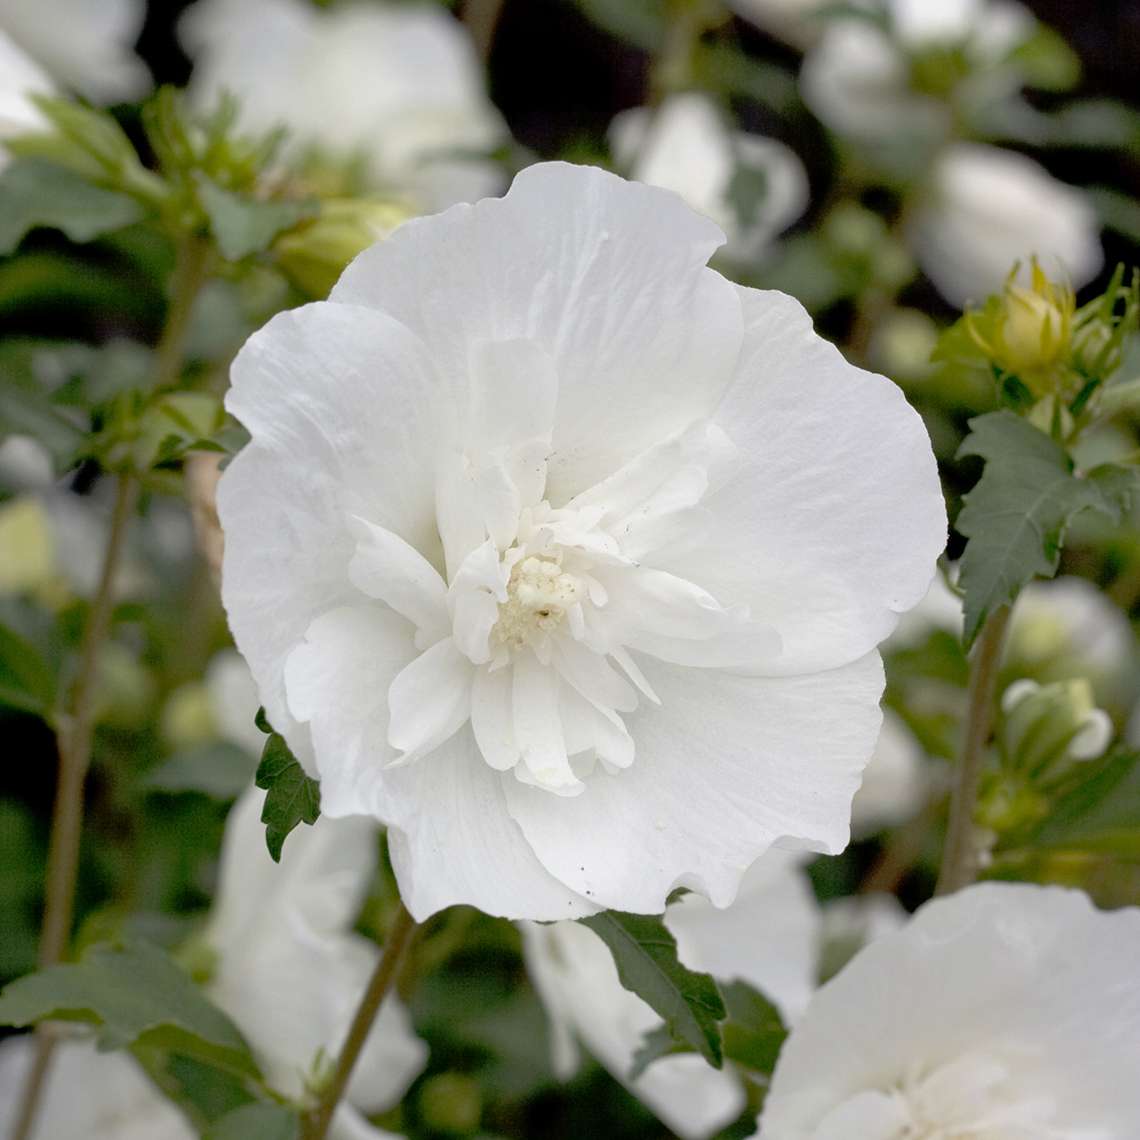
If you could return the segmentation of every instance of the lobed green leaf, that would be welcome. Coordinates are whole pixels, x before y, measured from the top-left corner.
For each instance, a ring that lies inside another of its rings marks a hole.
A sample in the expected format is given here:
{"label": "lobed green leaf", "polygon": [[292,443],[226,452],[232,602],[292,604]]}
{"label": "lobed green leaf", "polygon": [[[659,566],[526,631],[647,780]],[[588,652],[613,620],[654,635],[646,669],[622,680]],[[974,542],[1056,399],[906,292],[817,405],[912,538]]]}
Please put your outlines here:
{"label": "lobed green leaf", "polygon": [[267,792],[260,820],[266,824],[266,838],[268,849],[274,861],[280,861],[283,844],[289,833],[301,822],[311,826],[320,815],[319,783],[307,775],[280,734],[272,733],[267,739],[255,777],[256,786]]}
{"label": "lobed green leaf", "polygon": [[1059,444],[1025,420],[1004,409],[970,420],[971,433],[960,447],[959,456],[977,455],[986,463],[981,479],[965,500],[954,527],[969,540],[961,560],[960,586],[964,592],[966,646],[971,645],[988,615],[1001,605],[1012,603],[1022,587],[1035,576],[1052,577],[1056,572],[1066,529],[1075,515],[1088,508],[1118,519],[1137,486],[1136,470],[1106,464],[1081,477],[1074,470],[1071,458]]}

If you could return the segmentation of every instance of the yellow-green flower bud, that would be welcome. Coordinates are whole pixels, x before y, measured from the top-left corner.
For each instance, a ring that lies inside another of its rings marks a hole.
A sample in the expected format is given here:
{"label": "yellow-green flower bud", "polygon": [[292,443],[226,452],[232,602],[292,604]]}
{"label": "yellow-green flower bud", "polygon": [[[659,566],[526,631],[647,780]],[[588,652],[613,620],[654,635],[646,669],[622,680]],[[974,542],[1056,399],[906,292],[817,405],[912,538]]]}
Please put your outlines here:
{"label": "yellow-green flower bud", "polygon": [[397,226],[412,216],[412,211],[399,202],[371,199],[328,199],[322,202],[320,215],[310,223],[290,231],[277,240],[273,248],[278,266],[295,285],[308,295],[319,298],[325,297],[350,261],[366,248],[389,234]]}
{"label": "yellow-green flower bud", "polygon": [[983,310],[966,313],[966,326],[975,344],[1004,372],[1018,377],[1035,396],[1042,397],[1068,388],[1071,380],[1069,364],[1076,297],[1070,287],[1051,282],[1034,259],[1029,286],[1018,284],[1013,273],[995,303],[991,301]]}
{"label": "yellow-green flower bud", "polygon": [[215,739],[219,733],[212,711],[210,695],[206,685],[200,682],[190,682],[176,688],[168,697],[162,709],[160,724],[162,736],[171,749],[186,748]]}
{"label": "yellow-green flower bud", "polygon": [[23,594],[37,591],[51,581],[54,565],[54,542],[48,517],[39,501],[30,496],[23,496],[0,506],[0,596]]}
{"label": "yellow-green flower bud", "polygon": [[424,1083],[419,1095],[419,1107],[424,1123],[434,1131],[460,1135],[473,1132],[478,1128],[482,1112],[482,1100],[478,1083],[468,1076],[457,1072],[447,1072],[432,1077]]}

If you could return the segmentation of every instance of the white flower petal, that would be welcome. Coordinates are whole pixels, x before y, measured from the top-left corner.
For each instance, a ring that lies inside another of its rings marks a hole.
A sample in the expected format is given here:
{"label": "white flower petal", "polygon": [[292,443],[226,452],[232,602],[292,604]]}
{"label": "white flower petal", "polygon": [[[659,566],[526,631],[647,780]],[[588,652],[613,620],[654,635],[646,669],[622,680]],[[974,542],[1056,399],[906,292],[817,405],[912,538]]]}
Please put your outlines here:
{"label": "white flower petal", "polygon": [[409,623],[380,605],[340,607],[317,618],[305,632],[305,640],[290,653],[284,673],[290,706],[298,720],[307,723],[319,761],[322,814],[332,816],[356,815],[365,812],[383,817],[384,769],[399,756],[388,743],[389,714],[388,695],[393,680],[417,655]]}
{"label": "white flower petal", "polygon": [[1090,200],[1079,190],[1053,179],[1044,168],[1024,155],[994,147],[960,142],[944,151],[932,173],[934,196],[916,218],[911,237],[922,269],[947,299],[958,306],[981,303],[991,293],[1001,288],[1015,262],[1021,261],[1027,273],[1030,259],[1035,254],[1049,275],[1065,279],[1078,288],[1093,278],[1103,263],[1097,216]]}
{"label": "white flower petal", "polygon": [[544,789],[555,792],[561,796],[579,793],[583,787],[570,766],[559,711],[559,691],[561,682],[556,671],[542,664],[533,653],[524,652],[515,659],[513,667],[512,707],[515,737],[522,761],[533,780]]}
{"label": "white flower petal", "polygon": [[313,764],[308,736],[289,715],[284,693],[283,662],[317,616],[336,606],[357,604],[360,596],[347,575],[356,544],[346,521],[353,513],[398,535],[422,553],[437,550],[431,480],[435,448],[428,399],[436,383],[422,345],[389,317],[366,310],[320,303],[278,315],[248,341],[234,362],[227,408],[251,430],[253,440],[224,472],[218,488],[218,513],[226,535],[222,593],[234,639],[252,671],[271,722],[310,768]]}
{"label": "white flower petal", "polygon": [[394,533],[358,517],[352,520],[352,528],[358,539],[356,550],[348,567],[349,578],[356,587],[369,596],[383,601],[414,624],[430,644],[447,635],[450,630],[447,602],[447,588],[438,571],[415,549]]}
{"label": "white flower petal", "polygon": [[[419,922],[451,904],[473,905],[488,914],[510,917],[525,915],[544,921],[593,913],[597,908],[545,871],[505,808],[504,787],[519,783],[513,774],[494,772],[481,756],[471,732],[464,728],[442,747],[421,761],[385,772],[390,851],[403,900]],[[561,802],[571,802],[534,788],[535,794]]]}
{"label": "white flower petal", "polygon": [[146,14],[142,0],[101,0],[96,5],[87,0],[43,0],[37,3],[26,3],[22,0],[6,0],[0,7],[0,22],[5,32],[63,86],[73,88],[91,100],[106,103],[137,98],[151,86],[148,70],[133,50]]}
{"label": "white flower petal", "polygon": [[494,769],[504,771],[513,767],[520,760],[520,750],[515,735],[513,709],[513,672],[508,668],[493,670],[483,668],[476,670],[473,682],[471,701],[471,726],[476,741],[484,759]]}
{"label": "white flower petal", "polygon": [[[127,1052],[99,1052],[92,1041],[65,1040],[55,1049],[32,1140],[192,1140],[197,1134],[183,1115],[159,1091]],[[7,1137],[13,1127],[23,1088],[37,1049],[32,1036],[10,1037],[0,1045],[0,1132]]]}
{"label": "white flower petal", "polygon": [[[741,450],[742,462],[737,474],[702,505],[714,515],[715,526],[704,549],[661,566],[706,588],[724,606],[747,603],[753,620],[772,626],[781,636],[784,648],[771,671],[782,673],[831,668],[862,657],[892,631],[901,613],[919,602],[929,587],[935,560],[946,541],[946,516],[937,470],[924,425],[893,382],[848,365],[835,348],[812,334],[810,318],[798,303],[780,293],[741,289],[749,329],[737,377],[716,417]],[[866,440],[876,439],[875,463],[866,462]]]}
{"label": "white flower petal", "polygon": [[453,639],[449,637],[438,642],[406,666],[393,680],[388,693],[390,720],[388,738],[390,744],[408,757],[428,753],[450,738],[470,717],[470,695],[473,669],[469,660],[460,652]]}
{"label": "white flower petal", "polygon": [[[783,1048],[765,1106],[763,1140],[816,1140],[820,1124],[841,1105],[863,1096],[956,1069],[958,1090],[982,1080],[982,1064],[992,1085],[997,1064],[1006,1074],[995,1088],[1008,1120],[1020,1120],[1023,1135],[1127,1137],[1134,1135],[1140,1118],[1140,1088],[1135,1080],[1134,1046],[1140,1029],[1140,1000],[1135,983],[1135,962],[1140,949],[1140,908],[1098,913],[1081,892],[1019,884],[984,884],[926,904],[903,930],[876,939],[818,992]],[[948,1102],[929,1080],[918,1090],[928,1110]],[[978,1111],[958,1095],[955,1112]]]}
{"label": "white flower petal", "polygon": [[[413,220],[354,260],[333,291],[332,299],[382,308],[433,343],[442,375],[464,377],[472,346],[477,340],[528,338],[549,356],[561,381],[546,495],[557,506],[620,467],[626,460],[711,412],[729,379],[740,347],[739,304],[726,280],[702,266],[724,235],[668,192],[626,183],[599,169],[544,162],[520,172],[506,197],[458,207],[430,220]],[[597,430],[603,408],[607,430]]]}
{"label": "white flower petal", "polygon": [[880,726],[877,702],[884,682],[878,655],[874,654],[830,673],[784,678],[749,678],[646,661],[645,670],[662,703],[627,716],[637,747],[637,760],[625,771],[588,780],[584,792],[573,798],[556,797],[508,779],[505,786],[509,808],[543,865],[571,888],[599,905],[659,914],[670,891],[677,885],[692,886],[721,907],[732,902],[744,873],[759,854],[785,835],[808,839],[815,847],[835,853],[847,845],[850,802]]}

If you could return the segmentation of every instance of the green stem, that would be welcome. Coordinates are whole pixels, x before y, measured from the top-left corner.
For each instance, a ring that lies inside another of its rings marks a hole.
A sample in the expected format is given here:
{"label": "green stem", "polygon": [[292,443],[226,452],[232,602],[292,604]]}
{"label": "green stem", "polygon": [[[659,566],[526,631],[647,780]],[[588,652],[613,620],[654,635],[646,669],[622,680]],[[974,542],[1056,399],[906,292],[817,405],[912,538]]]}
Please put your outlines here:
{"label": "green stem", "polygon": [[[84,788],[92,754],[100,656],[110,631],[114,602],[114,585],[139,491],[139,480],[133,472],[119,473],[112,519],[98,584],[83,635],[78,669],[68,708],[59,715],[57,742],[59,761],[45,883],[45,906],[38,960],[40,970],[63,960],[71,934],[84,812]],[[180,381],[185,339],[194,303],[208,272],[210,249],[203,241],[190,236],[180,245],[171,284],[171,299],[163,331],[155,351],[155,388],[173,387]],[[10,1140],[29,1140],[36,1117],[57,1038],[50,1025],[37,1026],[35,1055],[25,1083]]]}
{"label": "green stem", "polygon": [[979,868],[977,839],[973,819],[993,718],[998,672],[1011,611],[1009,606],[1002,606],[992,612],[986,620],[970,660],[967,715],[961,753],[952,789],[949,826],[941,871],[936,890],[938,895],[951,893],[975,881]]}
{"label": "green stem", "polygon": [[[91,758],[99,657],[110,629],[114,600],[114,584],[138,491],[137,480],[130,474],[119,475],[110,530],[97,588],[84,634],[79,667],[69,711],[60,717],[57,740],[59,763],[46,873],[45,908],[38,959],[41,970],[59,962],[64,956],[71,931],[83,819],[85,781]],[[25,1086],[11,1140],[26,1140],[31,1132],[56,1039],[46,1026],[37,1029],[36,1052]]]}
{"label": "green stem", "polygon": [[384,999],[396,979],[401,959],[418,925],[401,902],[376,968],[360,1001],[333,1073],[322,1093],[319,1103],[305,1119],[302,1140],[324,1140],[336,1109],[346,1090],[354,1068]]}

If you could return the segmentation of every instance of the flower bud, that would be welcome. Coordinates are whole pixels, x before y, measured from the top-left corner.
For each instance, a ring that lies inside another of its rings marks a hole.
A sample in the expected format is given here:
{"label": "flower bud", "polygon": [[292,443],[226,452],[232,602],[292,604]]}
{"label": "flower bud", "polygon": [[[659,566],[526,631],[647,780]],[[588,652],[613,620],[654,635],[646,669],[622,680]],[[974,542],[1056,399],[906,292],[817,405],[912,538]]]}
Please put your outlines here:
{"label": "flower bud", "polygon": [[162,709],[160,725],[163,738],[172,749],[186,748],[212,740],[218,735],[217,725],[213,716],[210,695],[206,685],[200,682],[189,682],[173,690],[168,697]]}
{"label": "flower bud", "polygon": [[1001,294],[982,309],[966,314],[967,328],[976,345],[1004,372],[1016,376],[1039,398],[1067,388],[1075,298],[1072,288],[1051,282],[1034,259],[1029,287],[1017,283],[1012,274]]}
{"label": "flower bud", "polygon": [[420,1091],[419,1104],[420,1112],[425,1124],[434,1131],[460,1135],[474,1132],[478,1127],[482,1112],[482,1103],[478,1084],[469,1076],[456,1072],[445,1072],[432,1077],[426,1081]]}
{"label": "flower bud", "polygon": [[1002,698],[1002,709],[1005,715],[1001,742],[1007,758],[1019,769],[1033,775],[1050,776],[1056,774],[1071,762],[1090,760],[1102,755],[1112,738],[1113,726],[1108,714],[1095,706],[1091,685],[1084,677],[1042,686],[1033,680],[1021,679],[1009,686]]}
{"label": "flower bud", "polygon": [[366,248],[389,234],[393,229],[411,216],[411,211],[398,202],[373,199],[326,199],[322,204],[320,215],[314,221],[283,234],[273,246],[277,264],[294,285],[312,297],[325,298],[350,261]]}

